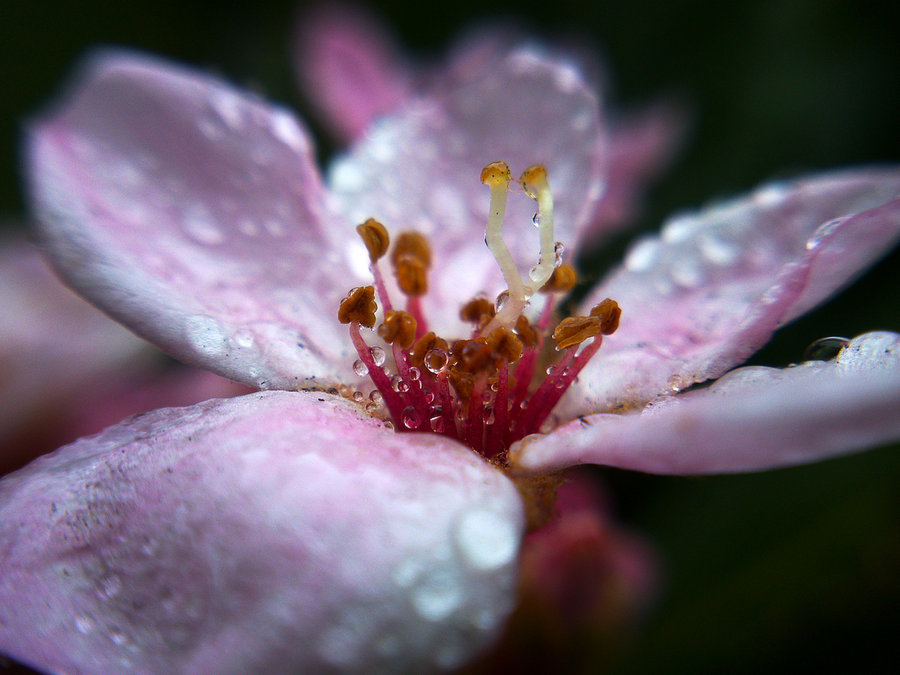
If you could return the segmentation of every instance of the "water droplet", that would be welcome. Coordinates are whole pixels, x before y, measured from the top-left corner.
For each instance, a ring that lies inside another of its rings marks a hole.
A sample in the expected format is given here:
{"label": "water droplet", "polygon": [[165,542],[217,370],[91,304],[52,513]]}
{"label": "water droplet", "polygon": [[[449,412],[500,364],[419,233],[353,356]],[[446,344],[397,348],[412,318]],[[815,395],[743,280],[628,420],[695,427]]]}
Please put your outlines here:
{"label": "water droplet", "polygon": [[503,307],[509,299],[509,291],[504,289],[497,297],[495,302],[496,310],[499,312]]}
{"label": "water droplet", "polygon": [[212,109],[227,126],[235,130],[240,128],[243,124],[242,102],[239,96],[232,92],[224,89],[213,92],[209,99],[209,103]]}
{"label": "water droplet", "polygon": [[111,574],[101,579],[100,584],[100,589],[103,595],[109,598],[111,598],[118,594],[121,589],[122,585],[121,579],[115,574]]}
{"label": "water droplet", "polygon": [[656,263],[660,256],[660,244],[658,240],[654,238],[647,238],[640,241],[630,249],[626,256],[624,264],[629,271],[636,272],[645,272],[650,270]]}
{"label": "water droplet", "polygon": [[705,279],[705,275],[703,270],[698,261],[688,257],[683,257],[673,264],[670,269],[670,275],[673,281],[678,285],[684,288],[695,288],[701,285]]}
{"label": "water droplet", "polygon": [[380,367],[385,363],[386,355],[384,349],[377,347],[370,347],[370,353],[373,359],[375,365]]}
{"label": "water droplet", "polygon": [[286,228],[283,222],[270,218],[264,221],[264,227],[269,234],[275,237],[280,237],[284,236],[286,232]]}
{"label": "water droplet", "polygon": [[422,419],[420,413],[412,406],[407,406],[402,412],[402,421],[404,426],[409,429],[417,429]]}
{"label": "water droplet", "polygon": [[543,270],[537,265],[534,266],[529,269],[529,276],[532,281],[536,283],[540,281],[543,275]]}
{"label": "water droplet", "polygon": [[807,241],[806,246],[807,250],[813,250],[822,244],[847,218],[847,216],[831,220],[818,227],[811,237]]}
{"label": "water droplet", "polygon": [[271,120],[271,130],[276,138],[291,148],[297,151],[303,151],[306,147],[306,141],[302,131],[291,114],[287,111],[276,109]]}
{"label": "water droplet", "polygon": [[355,402],[359,403],[363,401],[365,397],[363,393],[361,391],[357,390],[352,393],[352,398]]}
{"label": "water droplet", "polygon": [[95,623],[89,616],[81,615],[75,618],[75,626],[78,631],[84,634],[92,632],[95,627]]}
{"label": "water droplet", "polygon": [[245,235],[245,236],[252,237],[256,236],[259,232],[259,227],[255,221],[248,217],[244,217],[239,220],[237,225],[238,231]]}
{"label": "water droplet", "polygon": [[369,400],[376,404],[381,404],[383,397],[380,391],[376,390],[372,390],[369,395]]}
{"label": "water droplet", "polygon": [[410,380],[415,381],[413,382],[420,380],[421,374],[418,368],[414,366],[409,368],[409,376]]}
{"label": "water droplet", "polygon": [[240,330],[234,334],[233,339],[234,343],[239,347],[247,349],[252,348],[256,342],[253,333],[248,330]]}
{"label": "water droplet", "polygon": [[198,127],[202,135],[211,141],[217,141],[223,137],[223,129],[218,122],[204,117],[199,119]]}
{"label": "water droplet", "polygon": [[425,356],[424,361],[425,367],[431,372],[436,374],[445,368],[448,362],[448,353],[444,350],[439,348],[435,348],[428,351]]}
{"label": "water droplet", "polygon": [[704,258],[716,265],[724,267],[734,264],[738,259],[740,252],[738,246],[710,232],[707,232],[700,236],[698,243],[700,251]]}
{"label": "water droplet", "polygon": [[556,242],[554,247],[555,259],[555,267],[559,267],[563,261],[563,256],[565,252],[565,245],[561,242]]}
{"label": "water droplet", "polygon": [[803,356],[803,360],[808,361],[814,360],[823,361],[829,361],[837,357],[840,353],[850,342],[849,338],[837,337],[832,336],[819,339],[813,342],[805,351]]}
{"label": "water droplet", "polygon": [[189,237],[201,244],[214,245],[224,243],[225,235],[215,222],[209,210],[203,204],[194,204],[185,209],[182,222],[185,232]]}
{"label": "water droplet", "polygon": [[516,558],[519,542],[519,532],[514,520],[506,517],[492,510],[476,509],[467,512],[459,519],[454,528],[454,542],[469,565],[478,570],[493,570],[510,563]]}
{"label": "water droplet", "polygon": [[112,642],[119,646],[127,645],[130,641],[126,634],[122,630],[117,627],[110,627],[107,633]]}
{"label": "water droplet", "polygon": [[438,433],[442,433],[444,430],[444,421],[442,415],[437,415],[430,418],[430,426],[432,431]]}
{"label": "water droplet", "polygon": [[368,375],[368,368],[362,360],[358,359],[354,361],[353,368],[354,372],[360,377],[364,377]]}
{"label": "water droplet", "polygon": [[418,614],[427,621],[441,621],[447,618],[460,606],[462,599],[462,593],[461,586],[455,576],[447,570],[434,570],[417,585],[412,596],[413,605]]}

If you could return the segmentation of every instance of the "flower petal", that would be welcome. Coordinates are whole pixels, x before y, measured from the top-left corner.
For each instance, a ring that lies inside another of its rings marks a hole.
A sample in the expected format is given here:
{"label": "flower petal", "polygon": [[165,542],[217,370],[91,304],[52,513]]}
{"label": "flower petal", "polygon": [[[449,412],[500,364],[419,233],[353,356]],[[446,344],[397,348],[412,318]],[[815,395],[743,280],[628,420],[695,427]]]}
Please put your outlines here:
{"label": "flower petal", "polygon": [[764,186],[749,197],[669,220],[659,236],[640,241],[628,254],[625,265],[588,297],[587,307],[609,296],[622,306],[621,326],[584,370],[574,391],[567,398],[568,411],[575,414],[639,405],[664,392],[678,391],[692,384],[720,376],[759,349],[779,327],[831,295],[893,246],[900,235],[900,173],[897,168],[837,173],[786,184]]}
{"label": "flower petal", "polygon": [[900,335],[892,333],[869,333],[852,340],[833,362],[809,362],[785,370],[752,366],[733,371],[709,387],[673,397],[664,397],[640,412],[593,415],[573,421],[545,437],[530,436],[512,448],[519,466],[528,470],[549,470],[586,462],[664,474],[691,474],[748,472],[818,460],[839,454],[861,451],[900,438]]}
{"label": "flower petal", "polygon": [[385,26],[363,8],[342,4],[330,4],[303,15],[297,27],[294,55],[294,62],[301,86],[308,99],[320,110],[322,120],[340,140],[353,140],[360,136],[377,117],[400,107],[410,94],[410,69],[401,59]]}
{"label": "flower petal", "polygon": [[0,651],[38,668],[56,672],[332,672],[343,671],[408,672],[453,667],[491,640],[511,607],[524,517],[518,493],[510,481],[462,446],[438,436],[394,433],[344,399],[311,393],[265,392],[136,416],[89,439],[79,441],[0,480]]}
{"label": "flower petal", "polygon": [[67,282],[124,323],[178,358],[261,388],[295,388],[304,376],[335,377],[350,372],[344,337],[334,317],[348,274],[340,258],[326,249],[321,229],[327,219],[323,193],[307,136],[290,113],[268,106],[212,78],[145,57],[118,53],[93,57],[63,103],[30,130],[27,151],[31,195],[54,261]]}
{"label": "flower petal", "polygon": [[[18,239],[0,239],[0,304],[3,314],[0,330],[0,438],[4,456],[11,451],[10,438],[21,432],[24,425],[38,422],[44,411],[59,405],[85,387],[92,389],[106,377],[139,370],[149,350],[149,346],[69,291],[56,279],[36,248]],[[11,459],[7,456],[0,460],[0,469]]]}
{"label": "flower petal", "polygon": [[[436,319],[455,316],[458,303],[482,291],[494,294],[505,288],[499,269],[482,242],[490,201],[488,189],[479,182],[480,171],[489,162],[505,160],[517,175],[531,165],[544,163],[553,192],[558,240],[573,241],[578,230],[585,225],[603,188],[599,149],[603,142],[598,103],[575,68],[567,62],[548,57],[532,48],[519,47],[491,60],[475,60],[470,68],[457,65],[429,95],[413,100],[397,115],[382,119],[352,152],[332,165],[328,180],[348,220],[359,223],[371,216],[382,221],[391,231],[418,230],[428,237],[435,252],[427,300]],[[515,260],[530,267],[538,260],[538,231],[530,224],[537,205],[519,189],[513,189],[506,214],[506,240]],[[361,243],[352,242],[347,254],[352,259],[365,260]]]}

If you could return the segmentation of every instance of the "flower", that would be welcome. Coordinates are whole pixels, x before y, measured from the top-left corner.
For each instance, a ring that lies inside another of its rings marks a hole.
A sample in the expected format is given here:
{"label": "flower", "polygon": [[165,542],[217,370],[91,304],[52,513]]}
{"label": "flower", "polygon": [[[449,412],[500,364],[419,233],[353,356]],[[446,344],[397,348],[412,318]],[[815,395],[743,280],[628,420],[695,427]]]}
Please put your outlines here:
{"label": "flower", "polygon": [[[67,98],[31,128],[27,148],[30,193],[50,252],[64,279],[103,308],[177,357],[266,391],[141,415],[61,449],[0,481],[0,650],[43,669],[170,671],[420,670],[456,667],[495,639],[512,605],[517,556],[527,516],[555,483],[545,473],[585,461],[676,474],[756,470],[862,449],[900,436],[897,335],[874,332],[844,343],[835,358],[791,368],[736,370],[708,388],[671,395],[724,374],[763,344],[778,327],[822,301],[890,247],[900,234],[900,171],[889,169],[846,171],[768,186],[750,196],[675,219],[631,250],[622,269],[600,284],[556,340],[567,351],[555,372],[507,417],[509,434],[491,437],[488,382],[510,395],[506,363],[540,356],[517,319],[527,301],[550,308],[532,322],[546,329],[558,293],[531,297],[555,266],[555,237],[571,242],[592,234],[613,152],[597,98],[574,63],[541,49],[502,41],[469,44],[431,84],[365,116],[370,129],[331,169],[326,188],[315,167],[309,136],[292,115],[218,81],[148,57],[108,52],[89,61]],[[464,335],[453,308],[481,292],[508,289],[506,305],[476,315],[475,365],[459,368],[467,355],[439,347],[455,369],[453,386],[414,368],[405,331],[418,343],[424,320],[439,335]],[[378,318],[395,356],[397,392],[362,336],[375,292],[361,289],[345,313],[351,335],[334,318],[348,288],[366,282],[374,274],[380,302],[406,295],[408,319]],[[370,218],[427,236],[428,250],[414,244],[397,256],[398,281],[380,274],[377,243],[367,248],[352,229]],[[478,182],[479,171],[500,158],[525,171],[523,185],[539,204],[541,247],[520,232],[535,212],[529,194],[507,193],[508,170],[493,163]],[[419,431],[437,404],[424,394],[447,395],[454,414],[437,433],[397,433],[384,420]],[[357,357],[379,387],[387,409],[370,414],[355,399],[365,385]],[[480,245],[484,222],[500,269]],[[537,260],[532,281],[519,277],[518,266]],[[500,235],[502,217],[516,236]],[[407,402],[418,417],[407,425]]]}

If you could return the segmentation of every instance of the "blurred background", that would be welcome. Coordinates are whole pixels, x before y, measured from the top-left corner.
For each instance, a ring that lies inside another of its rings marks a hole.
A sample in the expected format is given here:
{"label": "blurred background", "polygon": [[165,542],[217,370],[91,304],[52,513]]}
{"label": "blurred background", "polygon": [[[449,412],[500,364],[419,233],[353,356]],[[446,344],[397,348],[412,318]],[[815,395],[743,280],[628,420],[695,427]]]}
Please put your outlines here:
{"label": "blurred background", "polygon": [[[372,2],[369,6],[381,15],[413,58],[435,61],[458,32],[483,19],[509,17],[546,39],[579,39],[599,50],[608,66],[611,98],[621,110],[668,95],[686,104],[692,120],[682,153],[650,193],[635,229],[656,229],[666,214],[746,190],[766,179],[834,167],[900,161],[900,44],[900,3],[869,0],[774,0],[746,3],[558,0],[479,3],[461,0],[449,3]],[[659,599],[638,628],[610,644],[596,645],[603,653],[578,665],[585,673],[600,665],[608,673],[819,672],[877,672],[895,661],[895,642],[900,618],[900,458],[894,447],[815,465],[756,475],[706,478],[666,478],[606,470],[596,472],[610,488],[618,521],[643,534],[658,550],[663,577]],[[25,213],[16,157],[22,125],[60,87],[78,56],[97,44],[128,45],[207,69],[300,110],[318,134],[323,162],[335,151],[297,92],[287,50],[298,3],[281,0],[261,0],[255,3],[133,0],[116,8],[99,0],[62,1],[4,0],[0,8],[0,219],[21,224]],[[893,253],[835,301],[781,331],[753,362],[780,366],[800,359],[807,344],[827,335],[852,336],[872,329],[900,330],[900,253]],[[585,264],[599,274],[621,256],[628,239],[622,236]]]}

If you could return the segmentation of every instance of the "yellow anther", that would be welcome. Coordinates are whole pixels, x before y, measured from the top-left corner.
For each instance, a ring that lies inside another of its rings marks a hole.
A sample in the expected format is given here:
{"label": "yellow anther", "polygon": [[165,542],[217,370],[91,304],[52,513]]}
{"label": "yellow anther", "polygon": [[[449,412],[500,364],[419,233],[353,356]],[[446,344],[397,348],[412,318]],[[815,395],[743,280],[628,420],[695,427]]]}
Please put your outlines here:
{"label": "yellow anther", "polygon": [[460,311],[460,317],[463,321],[479,326],[489,320],[497,313],[494,304],[484,297],[476,297],[463,305]]}
{"label": "yellow anther", "polygon": [[521,175],[519,181],[527,195],[533,199],[537,199],[539,194],[540,190],[548,187],[546,170],[544,166],[539,164],[528,168]]}
{"label": "yellow anther", "polygon": [[338,314],[339,321],[344,325],[355,321],[368,328],[375,326],[377,305],[374,299],[375,291],[373,286],[366,286],[352,289],[340,304]]}
{"label": "yellow anther", "polygon": [[502,161],[496,161],[485,166],[482,171],[480,178],[481,182],[486,184],[492,187],[496,185],[500,185],[507,186],[511,180],[511,173],[508,165]]}
{"label": "yellow anther", "polygon": [[567,263],[563,263],[554,269],[547,283],[539,290],[544,293],[549,293],[556,292],[561,293],[570,291],[575,285],[577,280],[577,276],[574,267]]}
{"label": "yellow anther", "polygon": [[390,240],[388,233],[384,225],[374,219],[370,218],[363,223],[357,226],[356,230],[362,239],[369,253],[370,260],[374,262],[384,256],[388,249]]}
{"label": "yellow anther", "polygon": [[553,337],[557,344],[557,349],[560,350],[579,345],[580,343],[589,338],[595,336],[601,332],[601,319],[595,316],[589,316],[585,317],[577,316],[565,318],[554,330]]}
{"label": "yellow anther", "polygon": [[377,333],[389,344],[398,344],[401,348],[407,349],[414,344],[417,323],[415,318],[407,312],[400,310],[388,311],[385,316],[385,320],[379,327]]}
{"label": "yellow anther", "polygon": [[423,296],[427,291],[427,280],[426,267],[419,259],[412,256],[404,256],[395,263],[395,274],[400,288],[403,293],[408,296]]}
{"label": "yellow anther", "polygon": [[397,237],[394,247],[391,253],[391,260],[394,265],[397,265],[399,260],[405,257],[413,257],[418,261],[427,269],[431,264],[431,250],[427,238],[419,232],[411,231],[400,233]]}
{"label": "yellow anther", "polygon": [[514,363],[522,356],[523,350],[523,343],[515,333],[504,327],[498,327],[491,332],[487,339],[488,346],[492,351],[495,358],[506,363]]}
{"label": "yellow anther", "polygon": [[606,298],[593,308],[590,313],[592,317],[596,317],[600,320],[601,326],[601,332],[605,335],[612,335],[617,329],[619,324],[621,313],[621,309],[617,302],[609,298]]}

